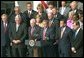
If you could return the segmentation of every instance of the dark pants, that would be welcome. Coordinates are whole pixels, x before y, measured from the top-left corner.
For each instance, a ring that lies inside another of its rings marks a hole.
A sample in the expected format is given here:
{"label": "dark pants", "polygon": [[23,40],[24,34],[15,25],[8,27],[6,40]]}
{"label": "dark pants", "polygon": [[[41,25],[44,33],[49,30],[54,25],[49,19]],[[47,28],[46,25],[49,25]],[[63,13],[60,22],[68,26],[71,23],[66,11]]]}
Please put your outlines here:
{"label": "dark pants", "polygon": [[50,46],[43,46],[42,50],[43,52],[43,57],[52,57],[52,47]]}
{"label": "dark pants", "polygon": [[66,46],[62,47],[60,46],[58,47],[59,51],[59,57],[70,57],[70,48],[64,47]]}
{"label": "dark pants", "polygon": [[33,57],[33,47],[27,46],[28,52],[29,54],[28,55],[29,57]]}
{"label": "dark pants", "polygon": [[1,46],[1,57],[11,57],[10,50],[10,46]]}
{"label": "dark pants", "polygon": [[1,57],[7,57],[6,54],[6,47],[5,46],[1,46]]}
{"label": "dark pants", "polygon": [[12,56],[15,57],[24,57],[25,56],[25,52],[24,48],[25,50],[25,45],[23,44],[19,44],[17,45],[13,45],[12,48]]}
{"label": "dark pants", "polygon": [[54,56],[52,57],[59,57],[58,48],[58,44],[57,44],[53,46],[53,50]]}

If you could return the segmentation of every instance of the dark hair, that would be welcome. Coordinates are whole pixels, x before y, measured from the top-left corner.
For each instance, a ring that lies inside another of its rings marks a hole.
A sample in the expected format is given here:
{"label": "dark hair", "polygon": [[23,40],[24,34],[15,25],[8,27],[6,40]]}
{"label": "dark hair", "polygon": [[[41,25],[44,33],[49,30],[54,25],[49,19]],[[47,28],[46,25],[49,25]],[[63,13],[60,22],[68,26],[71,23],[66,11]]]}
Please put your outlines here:
{"label": "dark hair", "polygon": [[26,5],[29,4],[33,5],[32,4],[31,2],[27,2]]}
{"label": "dark hair", "polygon": [[74,19],[77,20],[79,20],[79,16],[76,12],[74,15]]}
{"label": "dark hair", "polygon": [[57,7],[53,7],[53,9],[58,10]]}
{"label": "dark hair", "polygon": [[59,21],[64,21],[65,25],[66,24],[66,20],[64,18]]}
{"label": "dark hair", "polygon": [[66,1],[62,1],[60,2],[65,2],[66,4]]}
{"label": "dark hair", "polygon": [[76,25],[80,26],[80,24],[78,20],[74,20],[74,23],[76,23]]}

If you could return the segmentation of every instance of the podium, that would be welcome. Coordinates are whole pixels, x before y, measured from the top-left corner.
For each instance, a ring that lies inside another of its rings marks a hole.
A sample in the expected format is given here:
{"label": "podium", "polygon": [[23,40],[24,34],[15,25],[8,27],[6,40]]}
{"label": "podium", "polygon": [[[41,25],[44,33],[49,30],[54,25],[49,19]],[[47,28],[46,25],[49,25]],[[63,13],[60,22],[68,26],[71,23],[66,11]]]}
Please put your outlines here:
{"label": "podium", "polygon": [[33,49],[33,57],[38,57],[38,50],[40,46],[41,48],[41,41],[29,40],[25,40],[25,45],[29,46],[27,47],[32,47]]}

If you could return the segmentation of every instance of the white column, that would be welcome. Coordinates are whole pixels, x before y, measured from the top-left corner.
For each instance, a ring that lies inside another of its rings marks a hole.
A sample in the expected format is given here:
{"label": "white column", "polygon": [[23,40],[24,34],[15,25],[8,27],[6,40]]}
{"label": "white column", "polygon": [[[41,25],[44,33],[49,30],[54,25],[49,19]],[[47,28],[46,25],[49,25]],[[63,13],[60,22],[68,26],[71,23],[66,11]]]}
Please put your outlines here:
{"label": "white column", "polygon": [[37,5],[42,2],[40,1],[33,1],[33,10],[37,11]]}

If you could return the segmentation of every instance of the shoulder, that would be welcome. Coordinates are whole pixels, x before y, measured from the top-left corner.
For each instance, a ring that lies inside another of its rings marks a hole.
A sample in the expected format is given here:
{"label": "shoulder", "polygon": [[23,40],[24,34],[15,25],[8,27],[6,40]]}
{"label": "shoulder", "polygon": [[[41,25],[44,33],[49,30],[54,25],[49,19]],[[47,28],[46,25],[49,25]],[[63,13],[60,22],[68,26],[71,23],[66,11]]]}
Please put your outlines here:
{"label": "shoulder", "polygon": [[66,28],[68,31],[72,31],[72,29],[70,27],[66,26]]}
{"label": "shoulder", "polygon": [[36,13],[38,13],[34,10],[31,11]]}
{"label": "shoulder", "polygon": [[23,12],[23,13],[27,13],[27,10]]}

